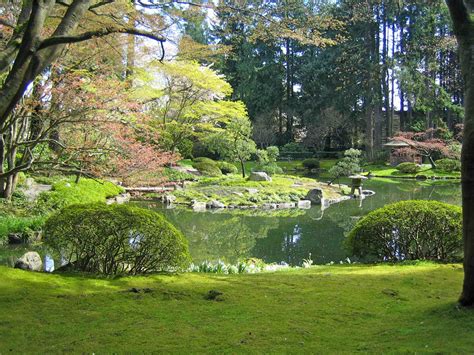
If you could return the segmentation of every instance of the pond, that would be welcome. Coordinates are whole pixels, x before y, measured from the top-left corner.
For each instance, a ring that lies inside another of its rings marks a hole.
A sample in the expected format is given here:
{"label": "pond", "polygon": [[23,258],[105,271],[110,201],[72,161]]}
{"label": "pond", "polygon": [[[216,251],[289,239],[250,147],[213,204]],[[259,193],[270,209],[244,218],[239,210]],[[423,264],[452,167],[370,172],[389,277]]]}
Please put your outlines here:
{"label": "pond", "polygon": [[[455,182],[419,182],[408,180],[373,179],[364,183],[364,189],[374,190],[376,194],[363,200],[355,199],[344,201],[322,210],[319,205],[307,210],[292,209],[275,212],[261,211],[222,210],[197,213],[185,208],[168,209],[160,203],[139,201],[134,203],[157,211],[163,214],[188,237],[190,252],[194,262],[223,260],[229,263],[236,263],[239,259],[251,257],[259,258],[268,263],[283,261],[291,265],[301,265],[302,261],[310,255],[315,264],[322,264],[344,260],[349,256],[344,247],[344,237],[360,217],[375,209],[392,202],[411,199],[430,199],[461,205],[461,191],[460,184]],[[18,247],[0,247],[0,264],[12,265],[16,259],[25,252],[34,249],[45,255],[41,247],[18,246]]]}
{"label": "pond", "polygon": [[185,208],[168,209],[163,205],[150,202],[135,202],[138,204],[158,211],[163,214],[177,227],[183,232],[188,239],[191,254],[194,262],[223,260],[234,264],[241,258],[254,257],[259,258],[268,263],[283,261],[291,265],[301,265],[302,261],[310,255],[315,264],[322,264],[344,260],[349,256],[344,247],[344,238],[358,219],[373,210],[396,201],[412,199],[434,200],[461,205],[461,189],[459,183],[439,181],[419,182],[408,180],[373,179],[364,183],[364,189],[374,190],[376,194],[363,200],[351,199],[331,206],[323,211],[319,205],[307,210],[281,210],[276,214],[264,211],[234,211],[222,210],[197,213]]}

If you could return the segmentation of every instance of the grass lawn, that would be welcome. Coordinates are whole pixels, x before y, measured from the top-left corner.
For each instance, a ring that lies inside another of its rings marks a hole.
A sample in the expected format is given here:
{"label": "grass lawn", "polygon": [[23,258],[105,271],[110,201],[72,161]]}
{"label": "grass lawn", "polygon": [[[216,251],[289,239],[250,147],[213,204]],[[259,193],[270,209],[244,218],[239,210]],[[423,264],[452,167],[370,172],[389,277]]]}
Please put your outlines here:
{"label": "grass lawn", "polygon": [[364,171],[369,172],[369,171],[376,177],[414,177],[417,175],[424,175],[427,177],[439,177],[460,178],[460,172],[452,172],[450,173],[442,171],[432,169],[430,164],[422,164],[420,171],[415,174],[403,173],[399,172],[395,167],[388,165],[369,165],[363,166]]}
{"label": "grass lawn", "polygon": [[[474,310],[457,309],[455,302],[459,293],[462,277],[461,265],[418,264],[397,266],[325,266],[269,273],[234,275],[185,274],[172,276],[127,277],[113,280],[90,278],[82,276],[35,273],[0,267],[0,353],[36,352],[147,352],[152,351],[180,353],[198,352],[221,353],[260,352],[336,352],[340,353],[365,352],[407,352],[470,353],[474,348]],[[223,293],[221,301],[206,300],[205,296],[212,289]],[[150,288],[148,292],[128,292],[132,288]]]}

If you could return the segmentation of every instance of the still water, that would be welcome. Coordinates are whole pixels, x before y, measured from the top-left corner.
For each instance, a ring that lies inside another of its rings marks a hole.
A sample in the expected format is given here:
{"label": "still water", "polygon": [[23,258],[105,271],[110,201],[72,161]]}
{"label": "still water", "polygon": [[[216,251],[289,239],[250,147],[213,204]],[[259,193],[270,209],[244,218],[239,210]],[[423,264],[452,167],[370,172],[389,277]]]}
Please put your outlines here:
{"label": "still water", "polygon": [[[460,183],[450,182],[419,182],[404,180],[375,180],[365,181],[364,189],[374,190],[376,194],[362,200],[354,199],[335,204],[323,210],[318,205],[307,210],[293,209],[276,212],[227,210],[209,211],[197,213],[185,208],[166,209],[163,205],[152,202],[134,202],[135,204],[155,210],[165,215],[188,238],[190,251],[194,262],[223,260],[227,262],[234,263],[243,258],[254,257],[262,259],[266,262],[285,262],[291,265],[301,265],[303,259],[311,257],[315,264],[324,264],[332,261],[337,262],[351,256],[344,249],[344,238],[358,219],[373,210],[391,202],[412,199],[436,200],[458,205],[462,204]],[[16,259],[26,251],[37,250],[43,257],[48,253],[39,246],[28,246],[22,245],[17,247],[0,246],[0,264],[13,265]]]}
{"label": "still water", "polygon": [[375,180],[366,181],[363,188],[375,191],[375,195],[362,200],[354,199],[335,204],[323,210],[319,206],[306,210],[282,210],[276,214],[263,211],[210,211],[198,213],[182,208],[166,209],[163,205],[150,202],[139,202],[141,206],[150,208],[162,213],[178,228],[182,231],[189,241],[190,252],[195,263],[207,260],[214,261],[218,259],[233,263],[242,258],[257,257],[269,263],[283,261],[291,265],[301,265],[303,259],[311,257],[315,264],[324,264],[332,261],[338,262],[349,256],[344,247],[344,238],[358,219],[373,210],[396,201],[412,199],[435,200],[461,205],[461,190],[459,182],[421,182],[402,180]]}

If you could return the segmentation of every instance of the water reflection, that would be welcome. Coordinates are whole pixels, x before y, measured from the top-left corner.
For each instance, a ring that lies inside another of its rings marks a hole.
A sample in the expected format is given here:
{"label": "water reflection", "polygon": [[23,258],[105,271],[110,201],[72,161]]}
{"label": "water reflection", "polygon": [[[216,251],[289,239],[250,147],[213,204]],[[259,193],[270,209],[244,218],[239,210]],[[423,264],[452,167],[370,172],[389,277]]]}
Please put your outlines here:
{"label": "water reflection", "polygon": [[[292,265],[301,265],[302,261],[311,254],[315,264],[322,264],[334,261],[345,260],[348,255],[344,249],[343,238],[361,216],[388,203],[410,199],[428,199],[441,201],[457,205],[461,205],[461,191],[459,183],[447,182],[420,182],[401,180],[371,180],[364,183],[364,189],[374,190],[376,195],[361,199],[351,199],[326,208],[318,206],[305,210],[297,209],[278,211],[278,215],[262,211],[227,211],[195,213],[187,209],[167,209],[163,206],[155,203],[143,202],[137,204],[156,210],[163,214],[184,233],[189,242],[190,252],[194,262],[209,260],[214,261],[221,259],[227,262],[236,263],[240,258],[257,257],[269,262],[286,262]],[[6,248],[0,249],[0,264],[11,263],[30,247],[21,246],[14,250]]]}

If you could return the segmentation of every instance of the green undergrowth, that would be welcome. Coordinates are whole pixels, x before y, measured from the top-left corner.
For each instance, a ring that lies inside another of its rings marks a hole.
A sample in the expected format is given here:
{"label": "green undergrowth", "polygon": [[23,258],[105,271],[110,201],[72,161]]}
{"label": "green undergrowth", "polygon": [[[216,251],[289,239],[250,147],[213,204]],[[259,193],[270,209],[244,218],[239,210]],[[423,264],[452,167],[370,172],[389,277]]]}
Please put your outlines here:
{"label": "green undergrowth", "polygon": [[0,323],[0,353],[38,352],[45,353],[150,352],[158,350],[164,353],[458,353],[470,353],[474,347],[474,311],[456,308],[462,280],[462,268],[459,264],[449,265],[417,263],[413,265],[363,265],[323,266],[257,274],[220,275],[195,273],[111,279],[97,278],[71,274],[67,275],[35,273],[0,267],[0,307],[3,311]]}
{"label": "green undergrowth", "polygon": [[190,204],[193,200],[201,202],[206,202],[214,200],[220,201],[226,205],[245,206],[255,205],[259,206],[265,203],[273,203],[296,202],[304,198],[309,190],[315,188],[319,188],[323,189],[323,194],[325,198],[332,199],[336,199],[342,195],[343,190],[337,186],[328,186],[313,179],[284,175],[274,175],[271,182],[261,181],[251,181],[236,174],[215,178],[203,178],[198,182],[192,184],[181,190],[174,191],[173,193],[177,198],[176,203],[181,204]]}
{"label": "green undergrowth", "polygon": [[53,178],[42,178],[37,180],[43,183],[47,182],[52,184],[52,190],[41,193],[36,202],[28,202],[19,190],[13,197],[11,201],[5,201],[0,199],[0,244],[5,241],[6,236],[11,233],[27,233],[40,229],[49,214],[54,211],[72,204],[82,203],[105,202],[107,198],[112,197],[122,192],[122,188],[110,182],[83,178],[77,184],[74,177],[57,177]]}

